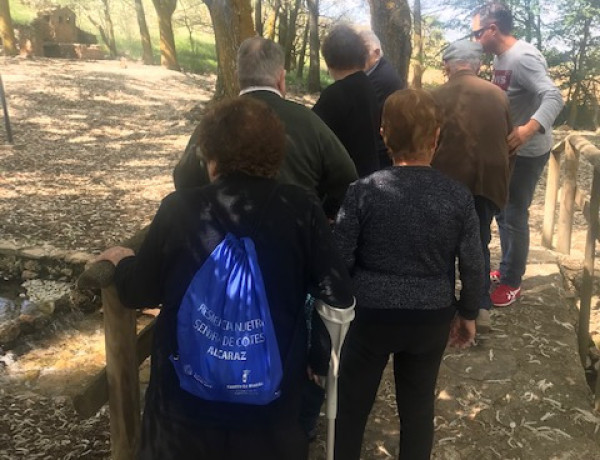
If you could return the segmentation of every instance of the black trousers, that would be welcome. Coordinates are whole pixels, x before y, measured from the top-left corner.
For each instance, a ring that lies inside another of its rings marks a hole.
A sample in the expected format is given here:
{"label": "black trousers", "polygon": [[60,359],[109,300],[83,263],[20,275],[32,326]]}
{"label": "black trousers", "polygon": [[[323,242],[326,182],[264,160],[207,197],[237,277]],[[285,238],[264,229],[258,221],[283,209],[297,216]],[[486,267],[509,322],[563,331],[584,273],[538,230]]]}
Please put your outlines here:
{"label": "black trousers", "polygon": [[355,321],[351,326],[345,342],[340,366],[339,399],[336,433],[335,460],[359,460],[364,432],[368,417],[374,402],[383,371],[392,353],[393,358],[397,405],[400,419],[400,460],[426,460],[430,458],[433,439],[434,393],[442,356],[448,340],[449,322],[441,324],[371,323]]}
{"label": "black trousers", "polygon": [[156,416],[149,407],[145,410],[142,425],[142,443],[138,457],[141,460],[281,460],[308,460],[308,440],[299,423],[289,426],[258,428],[249,427],[243,430],[207,428],[176,423]]}

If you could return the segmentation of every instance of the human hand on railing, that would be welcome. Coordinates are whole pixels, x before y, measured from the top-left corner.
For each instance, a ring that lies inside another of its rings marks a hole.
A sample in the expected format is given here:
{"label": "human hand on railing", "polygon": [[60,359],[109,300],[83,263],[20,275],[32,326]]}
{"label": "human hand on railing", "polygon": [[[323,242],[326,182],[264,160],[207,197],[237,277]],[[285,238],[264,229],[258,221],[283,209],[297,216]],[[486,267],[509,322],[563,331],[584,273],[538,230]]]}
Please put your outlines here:
{"label": "human hand on railing", "polygon": [[474,340],[476,331],[476,324],[475,320],[468,320],[459,316],[457,316],[452,320],[448,344],[449,346],[461,349],[467,348],[475,344]]}
{"label": "human hand on railing", "polygon": [[134,251],[132,249],[120,246],[116,246],[107,249],[95,258],[92,262],[98,262],[104,260],[106,260],[112,263],[116,266],[123,258],[135,255]]}

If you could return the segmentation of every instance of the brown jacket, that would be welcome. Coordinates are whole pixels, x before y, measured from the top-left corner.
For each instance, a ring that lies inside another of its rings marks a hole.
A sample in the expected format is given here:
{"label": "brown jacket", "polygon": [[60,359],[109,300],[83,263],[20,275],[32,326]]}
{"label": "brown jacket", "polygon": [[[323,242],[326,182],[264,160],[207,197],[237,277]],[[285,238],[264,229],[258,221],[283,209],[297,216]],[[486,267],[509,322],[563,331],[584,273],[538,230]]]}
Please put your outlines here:
{"label": "brown jacket", "polygon": [[504,92],[493,84],[478,77],[471,70],[460,70],[450,77],[449,81],[431,93],[443,110],[443,120],[439,144],[432,162],[432,166],[467,186],[473,194],[482,196],[492,201],[501,209],[506,205],[510,173],[509,158],[509,148],[506,140],[512,128],[509,112],[508,100]]}

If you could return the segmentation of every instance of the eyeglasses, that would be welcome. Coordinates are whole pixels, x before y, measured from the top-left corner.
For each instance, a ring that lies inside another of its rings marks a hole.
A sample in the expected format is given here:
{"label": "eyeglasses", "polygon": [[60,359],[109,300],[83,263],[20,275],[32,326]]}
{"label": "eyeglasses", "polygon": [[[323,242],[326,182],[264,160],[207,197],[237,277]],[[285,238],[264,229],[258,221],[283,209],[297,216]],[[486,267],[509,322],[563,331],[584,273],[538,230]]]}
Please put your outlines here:
{"label": "eyeglasses", "polygon": [[478,40],[481,38],[485,31],[489,29],[491,27],[489,26],[485,26],[487,27],[483,27],[477,30],[472,32],[471,35],[473,37],[477,40]]}

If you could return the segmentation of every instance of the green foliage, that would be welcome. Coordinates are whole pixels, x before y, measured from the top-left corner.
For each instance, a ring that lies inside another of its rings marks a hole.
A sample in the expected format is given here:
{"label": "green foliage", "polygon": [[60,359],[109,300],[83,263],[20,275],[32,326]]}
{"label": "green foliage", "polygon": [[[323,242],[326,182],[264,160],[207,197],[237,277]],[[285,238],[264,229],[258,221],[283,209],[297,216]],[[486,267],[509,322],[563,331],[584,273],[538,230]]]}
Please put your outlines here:
{"label": "green foliage", "polygon": [[194,39],[194,49],[192,50],[191,45],[188,39],[182,31],[178,30],[176,34],[176,44],[178,59],[179,63],[183,70],[195,73],[217,73],[217,62],[214,41],[214,36],[204,34],[200,36],[196,35]]}
{"label": "green foliage", "polygon": [[[308,91],[307,84],[307,71],[302,79],[298,79],[295,72],[293,71],[286,74],[286,84],[287,88],[295,92],[302,93]],[[325,88],[330,85],[334,82],[333,78],[331,77],[326,69],[326,65],[322,61],[320,69],[320,76],[321,88]]]}
{"label": "green foliage", "polygon": [[10,0],[9,4],[10,8],[11,17],[14,24],[26,25],[36,18],[37,14],[35,9],[28,5],[18,0]]}

